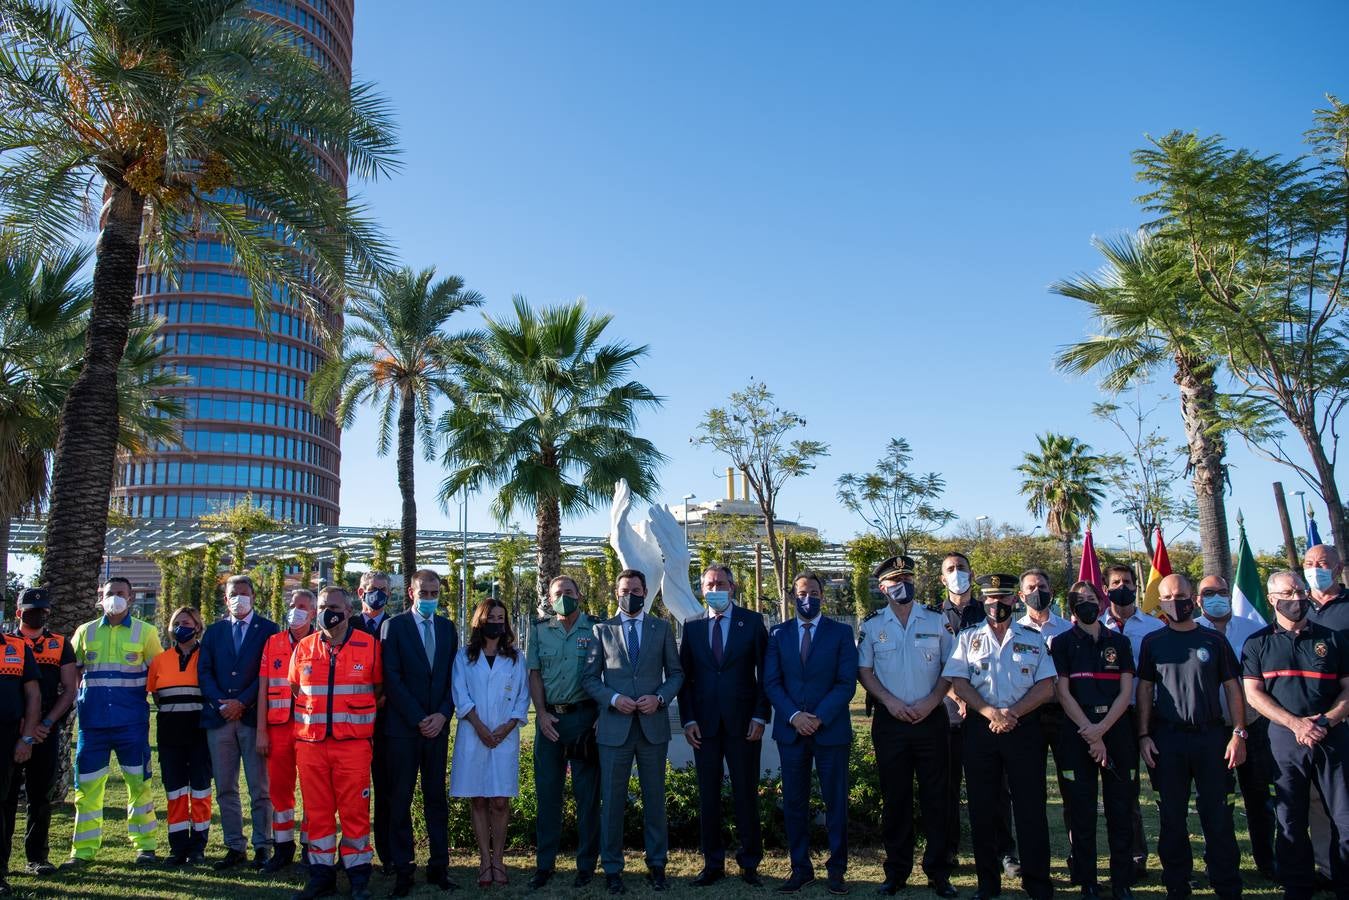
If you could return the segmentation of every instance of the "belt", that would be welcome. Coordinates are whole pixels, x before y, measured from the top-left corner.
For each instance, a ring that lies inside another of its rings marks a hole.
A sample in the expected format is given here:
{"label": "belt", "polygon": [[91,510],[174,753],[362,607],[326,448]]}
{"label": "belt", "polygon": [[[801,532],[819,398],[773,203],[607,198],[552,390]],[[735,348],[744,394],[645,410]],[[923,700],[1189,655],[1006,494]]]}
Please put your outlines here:
{"label": "belt", "polygon": [[1222,729],[1227,727],[1222,720],[1216,720],[1211,722],[1196,724],[1168,722],[1158,721],[1158,727],[1173,731],[1188,733],[1200,733],[1216,729]]}
{"label": "belt", "polygon": [[557,704],[545,703],[545,710],[550,713],[555,714],[566,714],[596,707],[597,703],[592,698],[571,703]]}

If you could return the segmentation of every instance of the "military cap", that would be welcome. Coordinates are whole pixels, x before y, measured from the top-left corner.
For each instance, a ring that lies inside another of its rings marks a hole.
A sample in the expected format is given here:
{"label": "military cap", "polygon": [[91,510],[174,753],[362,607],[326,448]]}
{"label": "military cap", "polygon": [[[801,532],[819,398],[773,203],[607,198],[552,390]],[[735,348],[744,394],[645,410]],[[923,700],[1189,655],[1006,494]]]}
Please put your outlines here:
{"label": "military cap", "polygon": [[49,592],[41,588],[28,588],[21,593],[17,604],[17,609],[50,609],[51,605]]}
{"label": "military cap", "polygon": [[992,574],[979,576],[976,581],[982,595],[989,596],[997,596],[1014,594],[1018,591],[1020,579],[1014,575],[1004,574]]}
{"label": "military cap", "polygon": [[891,557],[881,562],[874,570],[872,575],[879,580],[896,577],[905,574],[912,575],[915,571],[914,561],[908,556],[901,555]]}

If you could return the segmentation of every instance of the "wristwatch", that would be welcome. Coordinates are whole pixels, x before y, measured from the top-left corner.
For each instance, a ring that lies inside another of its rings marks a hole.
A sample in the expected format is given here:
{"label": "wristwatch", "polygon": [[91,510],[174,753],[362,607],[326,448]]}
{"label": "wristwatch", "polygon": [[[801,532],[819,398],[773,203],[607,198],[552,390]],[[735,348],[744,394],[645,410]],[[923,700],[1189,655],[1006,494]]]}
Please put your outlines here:
{"label": "wristwatch", "polygon": [[1324,729],[1327,729],[1331,727],[1331,722],[1325,714],[1321,714],[1314,720],[1314,724]]}
{"label": "wristwatch", "polygon": [[21,738],[21,741],[25,744],[31,746],[35,745],[36,741],[35,737],[30,735],[26,735]]}
{"label": "wristwatch", "polygon": [[49,729],[53,727],[54,723],[51,719],[47,718],[43,718],[41,721],[42,726]]}
{"label": "wristwatch", "polygon": [[1234,728],[1232,732],[1233,736],[1245,740],[1247,739],[1249,734],[1247,730],[1243,728]]}

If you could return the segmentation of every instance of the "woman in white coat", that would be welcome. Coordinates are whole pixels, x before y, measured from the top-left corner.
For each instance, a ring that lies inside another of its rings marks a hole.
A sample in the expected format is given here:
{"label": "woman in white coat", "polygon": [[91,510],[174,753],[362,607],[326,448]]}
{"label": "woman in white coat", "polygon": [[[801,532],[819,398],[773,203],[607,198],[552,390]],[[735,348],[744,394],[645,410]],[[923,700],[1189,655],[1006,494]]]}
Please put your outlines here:
{"label": "woman in white coat", "polygon": [[498,599],[483,600],[472,616],[468,641],[455,657],[452,680],[455,705],[460,722],[456,733],[449,794],[471,799],[472,820],[481,856],[478,886],[508,883],[503,857],[512,798],[519,794],[519,726],[527,722],[529,695],[525,657],[518,652],[505,605]]}

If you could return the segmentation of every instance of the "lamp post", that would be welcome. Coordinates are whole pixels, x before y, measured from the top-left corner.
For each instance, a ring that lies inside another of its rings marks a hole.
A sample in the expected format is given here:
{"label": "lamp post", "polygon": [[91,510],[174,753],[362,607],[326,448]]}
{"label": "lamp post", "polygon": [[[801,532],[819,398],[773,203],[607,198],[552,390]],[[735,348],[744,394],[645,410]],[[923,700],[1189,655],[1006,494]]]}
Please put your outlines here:
{"label": "lamp post", "polygon": [[988,531],[990,527],[984,524],[989,521],[989,516],[985,515],[979,515],[975,517],[976,524],[976,528],[982,540],[989,536]]}
{"label": "lamp post", "polygon": [[1301,510],[1304,523],[1304,537],[1308,532],[1308,528],[1307,505],[1305,501],[1305,491],[1295,491],[1293,492],[1299,499],[1299,505]]}
{"label": "lamp post", "polygon": [[692,499],[696,499],[696,493],[690,493],[682,497],[683,503],[683,520],[685,544],[687,549],[689,541],[688,501]]}

